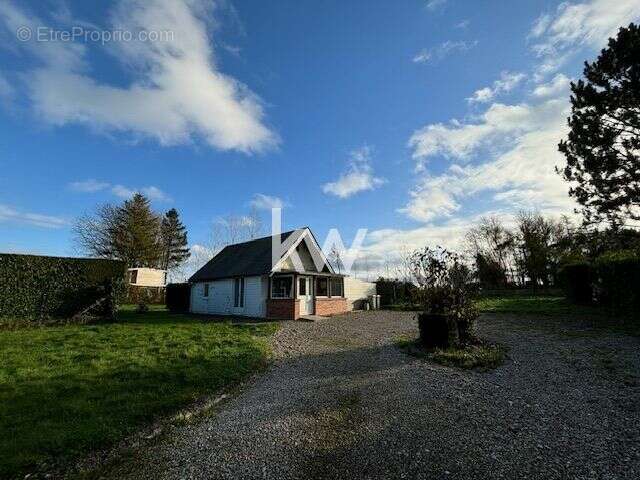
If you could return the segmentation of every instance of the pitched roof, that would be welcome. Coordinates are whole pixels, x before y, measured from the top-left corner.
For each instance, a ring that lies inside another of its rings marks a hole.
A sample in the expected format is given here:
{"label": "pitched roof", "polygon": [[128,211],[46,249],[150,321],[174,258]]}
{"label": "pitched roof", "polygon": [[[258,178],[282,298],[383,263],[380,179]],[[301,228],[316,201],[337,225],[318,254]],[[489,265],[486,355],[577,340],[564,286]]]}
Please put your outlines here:
{"label": "pitched roof", "polygon": [[[189,282],[195,282],[242,276],[264,275],[270,273],[272,269],[272,235],[250,241],[227,246],[223,249],[189,279]],[[284,248],[280,255],[285,253],[287,247],[301,236],[305,229],[300,229],[281,233],[281,242]]]}

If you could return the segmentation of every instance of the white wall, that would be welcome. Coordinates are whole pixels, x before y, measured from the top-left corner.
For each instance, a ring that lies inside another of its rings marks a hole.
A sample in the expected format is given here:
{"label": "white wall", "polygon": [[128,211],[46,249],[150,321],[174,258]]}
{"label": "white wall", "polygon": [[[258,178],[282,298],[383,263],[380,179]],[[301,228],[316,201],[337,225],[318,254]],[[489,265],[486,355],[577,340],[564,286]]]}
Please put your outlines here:
{"label": "white wall", "polygon": [[254,277],[245,277],[244,284],[244,307],[234,307],[234,279],[226,279],[208,282],[209,286],[209,296],[204,298],[204,288],[205,282],[201,282],[193,284],[191,290],[191,310],[193,313],[230,315],[237,315],[261,317],[266,316],[266,299],[268,284],[268,277],[252,276]]}
{"label": "white wall", "polygon": [[347,306],[349,310],[353,310],[354,304],[363,299],[367,299],[369,295],[373,295],[376,294],[376,283],[367,282],[351,277],[345,277],[344,280],[345,297],[347,298]]}

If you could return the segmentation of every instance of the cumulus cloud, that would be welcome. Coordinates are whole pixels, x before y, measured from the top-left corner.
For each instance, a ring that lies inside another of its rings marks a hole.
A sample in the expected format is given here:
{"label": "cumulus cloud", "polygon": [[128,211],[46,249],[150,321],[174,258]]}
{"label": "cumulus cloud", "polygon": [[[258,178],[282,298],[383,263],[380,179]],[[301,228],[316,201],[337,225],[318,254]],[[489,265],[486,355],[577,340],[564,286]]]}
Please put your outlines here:
{"label": "cumulus cloud", "polygon": [[550,81],[536,86],[532,93],[533,96],[539,98],[544,98],[555,97],[565,93],[568,95],[569,91],[569,86],[571,81],[568,77],[561,73],[559,73]]}
{"label": "cumulus cloud", "polygon": [[526,78],[526,74],[519,72],[514,72],[502,71],[500,77],[500,78],[493,83],[492,87],[486,87],[475,91],[473,95],[466,100],[470,103],[485,103],[491,101],[500,94],[510,92]]}
{"label": "cumulus cloud", "polygon": [[565,112],[568,103],[561,99],[551,99],[534,107],[524,103],[513,105],[494,103],[475,121],[466,123],[454,119],[447,124],[438,123],[428,125],[414,132],[409,141],[409,145],[413,150],[413,157],[416,161],[418,171],[423,170],[429,157],[441,155],[459,160],[467,161],[479,149],[485,147],[497,148],[502,145],[508,144],[516,137],[524,132],[532,131],[546,126],[550,118],[556,118],[558,110]]}
{"label": "cumulus cloud", "polygon": [[[84,124],[97,131],[122,132],[138,137],[152,137],[162,145],[186,144],[194,139],[202,139],[212,147],[223,150],[234,150],[248,153],[261,151],[277,144],[277,137],[264,123],[263,105],[259,98],[244,85],[219,70],[209,37],[210,31],[211,3],[200,0],[121,0],[110,13],[110,29],[133,32],[169,32],[158,41],[111,41],[105,51],[133,76],[127,86],[105,84],[90,75],[89,49],[99,46],[72,42],[24,42],[17,45],[38,59],[40,66],[26,72],[26,84],[32,104],[39,117],[55,125],[73,123]],[[47,23],[25,13],[13,3],[3,1],[0,5],[0,22],[13,36],[19,26],[28,26],[34,31]]]}
{"label": "cumulus cloud", "polygon": [[172,201],[171,197],[161,189],[153,185],[137,188],[132,188],[119,184],[112,184],[94,179],[73,182],[69,184],[69,188],[74,191],[84,193],[94,193],[108,190],[114,195],[123,199],[130,199],[136,193],[141,193],[148,197],[151,201],[167,202]]}
{"label": "cumulus cloud", "polygon": [[[428,222],[438,218],[450,217],[461,209],[462,201],[484,192],[493,192],[493,200],[498,204],[502,203],[514,208],[536,208],[551,212],[569,212],[575,205],[568,196],[566,183],[554,172],[554,167],[563,160],[557,150],[557,143],[566,133],[565,119],[570,108],[565,98],[554,98],[535,105],[521,104],[513,106],[493,104],[482,117],[481,121],[471,124],[456,122],[449,126],[439,125],[426,127],[415,134],[411,144],[419,168],[423,169],[427,158],[441,153],[455,160],[463,160],[467,162],[483,151],[488,157],[488,161],[465,166],[454,165],[441,175],[435,176],[426,175],[410,193],[410,200],[400,211],[416,221]],[[492,149],[484,149],[490,142]]]}
{"label": "cumulus cloud", "polygon": [[417,54],[412,59],[414,63],[434,63],[445,58],[446,57],[455,52],[464,52],[470,50],[478,44],[477,40],[469,42],[465,41],[446,41],[436,47],[423,49]]}
{"label": "cumulus cloud", "polygon": [[8,205],[0,204],[0,222],[10,222],[24,224],[46,228],[61,228],[69,225],[69,221],[64,218],[56,216],[46,215],[38,213],[26,212],[18,210]]}
{"label": "cumulus cloud", "polygon": [[586,46],[592,48],[599,49],[605,46],[609,37],[615,36],[619,28],[633,21],[640,19],[640,10],[637,0],[617,0],[613,2],[608,0],[593,0],[580,3],[562,2],[554,12],[541,15],[533,24],[528,38],[533,41],[532,50],[543,59],[536,72],[538,80],[555,71],[582,47]]}
{"label": "cumulus cloud", "polygon": [[372,151],[370,147],[365,146],[352,152],[351,151],[348,170],[340,175],[336,181],[327,183],[323,185],[322,189],[324,193],[333,195],[342,198],[347,198],[360,192],[369,190],[373,190],[384,184],[386,180],[382,178],[374,176],[373,170],[370,163]]}
{"label": "cumulus cloud", "polygon": [[256,193],[250,203],[251,207],[261,210],[270,210],[274,208],[284,208],[287,204],[280,198],[275,196],[271,196],[259,193]]}

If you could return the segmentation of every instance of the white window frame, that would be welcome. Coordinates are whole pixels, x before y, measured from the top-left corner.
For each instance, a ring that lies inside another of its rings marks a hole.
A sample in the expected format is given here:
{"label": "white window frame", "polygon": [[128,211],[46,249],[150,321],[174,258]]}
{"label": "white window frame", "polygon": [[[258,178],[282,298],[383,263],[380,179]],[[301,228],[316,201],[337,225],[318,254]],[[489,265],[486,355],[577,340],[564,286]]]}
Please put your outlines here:
{"label": "white window frame", "polygon": [[244,296],[245,296],[245,277],[235,277],[233,286],[234,304],[234,308],[244,308],[245,302]]}

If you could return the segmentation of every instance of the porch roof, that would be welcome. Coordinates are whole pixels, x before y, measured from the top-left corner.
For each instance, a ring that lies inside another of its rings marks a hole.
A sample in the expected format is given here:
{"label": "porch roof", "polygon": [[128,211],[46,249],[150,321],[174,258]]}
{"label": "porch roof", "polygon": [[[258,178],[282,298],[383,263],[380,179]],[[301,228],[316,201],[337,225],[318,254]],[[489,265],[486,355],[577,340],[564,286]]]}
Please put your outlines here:
{"label": "porch roof", "polygon": [[305,276],[328,277],[332,277],[343,278],[349,276],[345,274],[332,273],[328,272],[302,272],[294,270],[280,270],[282,271],[272,272],[269,276],[288,275],[295,274]]}

